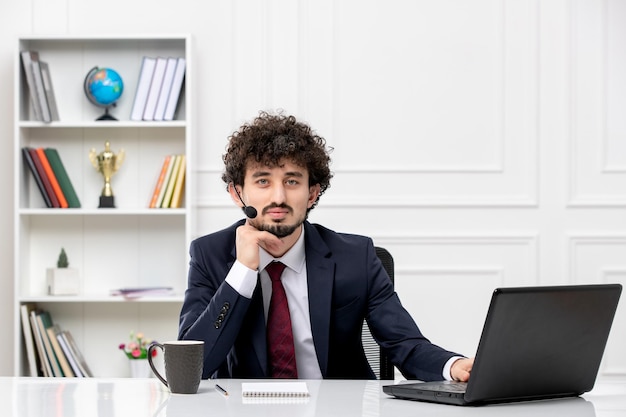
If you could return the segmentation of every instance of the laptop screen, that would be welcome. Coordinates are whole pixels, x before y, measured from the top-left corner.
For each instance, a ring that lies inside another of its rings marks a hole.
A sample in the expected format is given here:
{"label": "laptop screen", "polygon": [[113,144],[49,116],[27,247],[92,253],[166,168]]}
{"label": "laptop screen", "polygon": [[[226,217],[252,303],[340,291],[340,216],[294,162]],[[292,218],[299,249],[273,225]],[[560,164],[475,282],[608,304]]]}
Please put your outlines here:
{"label": "laptop screen", "polygon": [[465,397],[467,401],[548,397],[564,395],[578,395],[593,388],[610,330],[621,291],[621,285],[579,285],[571,286],[501,288],[495,290],[492,299],[479,344],[475,363]]}

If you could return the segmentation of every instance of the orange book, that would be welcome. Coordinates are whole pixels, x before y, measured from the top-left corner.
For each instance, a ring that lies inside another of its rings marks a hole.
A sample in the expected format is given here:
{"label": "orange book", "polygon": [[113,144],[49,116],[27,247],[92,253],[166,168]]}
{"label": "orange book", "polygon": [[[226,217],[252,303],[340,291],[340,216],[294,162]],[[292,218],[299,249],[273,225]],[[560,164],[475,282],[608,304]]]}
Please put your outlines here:
{"label": "orange book", "polygon": [[164,160],[154,191],[152,195],[151,201],[149,207],[152,208],[156,208],[159,195],[163,186],[165,180],[168,167],[172,158],[172,155],[167,155]]}
{"label": "orange book", "polygon": [[55,175],[50,165],[46,155],[43,148],[37,148],[36,151],[38,155],[44,169],[53,189],[56,196],[59,202],[61,208],[68,208],[68,203],[66,199]]}

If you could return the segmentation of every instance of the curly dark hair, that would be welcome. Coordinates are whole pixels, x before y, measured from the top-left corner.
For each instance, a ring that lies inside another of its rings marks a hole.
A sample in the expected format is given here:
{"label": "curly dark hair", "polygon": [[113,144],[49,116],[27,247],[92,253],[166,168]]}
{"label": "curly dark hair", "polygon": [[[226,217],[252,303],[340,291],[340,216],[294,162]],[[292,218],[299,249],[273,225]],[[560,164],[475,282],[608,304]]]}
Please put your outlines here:
{"label": "curly dark hair", "polygon": [[242,126],[230,136],[226,151],[222,158],[225,165],[225,169],[222,175],[222,179],[227,185],[231,183],[242,186],[244,182],[246,163],[251,160],[271,167],[277,165],[281,159],[287,158],[297,165],[307,168],[309,176],[309,186],[320,184],[320,193],[316,201],[309,210],[316,206],[320,197],[330,186],[330,181],[333,175],[329,168],[331,148],[327,148],[325,139],[316,134],[309,125],[298,121],[293,116],[280,113],[274,114],[262,111],[253,121]]}

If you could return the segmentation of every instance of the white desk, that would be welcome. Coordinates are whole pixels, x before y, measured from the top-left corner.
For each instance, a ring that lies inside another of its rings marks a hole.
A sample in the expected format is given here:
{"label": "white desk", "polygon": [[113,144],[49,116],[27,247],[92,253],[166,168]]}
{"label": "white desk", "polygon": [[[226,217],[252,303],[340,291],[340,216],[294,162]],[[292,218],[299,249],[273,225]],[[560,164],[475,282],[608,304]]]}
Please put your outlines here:
{"label": "white desk", "polygon": [[[263,417],[338,416],[342,417],[385,416],[391,417],[416,416],[482,416],[585,417],[626,416],[626,381],[597,383],[593,391],[580,398],[485,406],[473,408],[432,404],[394,399],[383,393],[380,386],[389,382],[371,381],[306,381],[311,395],[309,399],[291,403],[279,403],[259,400],[254,404],[244,403],[241,396],[241,380],[202,381],[198,395],[172,395],[157,379],[130,379],[16,378],[0,378],[0,414],[4,417],[174,417],[184,416],[203,417],[231,417],[246,416]],[[216,382],[228,390],[230,395],[226,397],[217,392],[214,387]]]}

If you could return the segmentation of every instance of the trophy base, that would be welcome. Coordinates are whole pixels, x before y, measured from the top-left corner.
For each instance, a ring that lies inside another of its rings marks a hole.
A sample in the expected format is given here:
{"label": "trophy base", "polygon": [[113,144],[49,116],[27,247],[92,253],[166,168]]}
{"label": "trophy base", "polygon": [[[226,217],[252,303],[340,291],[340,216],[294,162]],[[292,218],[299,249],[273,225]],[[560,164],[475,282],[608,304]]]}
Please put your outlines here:
{"label": "trophy base", "polygon": [[100,196],[99,204],[99,208],[115,208],[114,197],[115,196]]}

